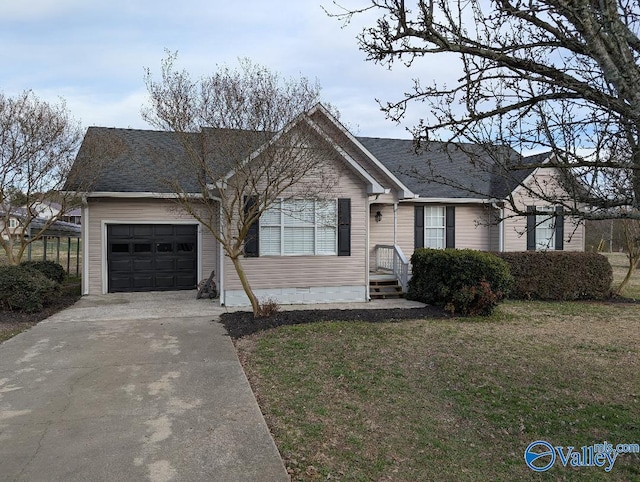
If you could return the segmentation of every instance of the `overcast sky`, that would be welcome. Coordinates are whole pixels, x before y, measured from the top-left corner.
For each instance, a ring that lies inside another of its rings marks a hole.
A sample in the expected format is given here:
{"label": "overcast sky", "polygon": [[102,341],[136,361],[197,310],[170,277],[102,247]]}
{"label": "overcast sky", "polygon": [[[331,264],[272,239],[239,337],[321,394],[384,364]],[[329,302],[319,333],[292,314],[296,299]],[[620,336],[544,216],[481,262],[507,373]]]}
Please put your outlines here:
{"label": "overcast sky", "polygon": [[[86,127],[93,125],[112,127],[148,128],[139,113],[147,98],[142,78],[144,66],[158,74],[165,49],[179,52],[178,67],[186,69],[196,76],[213,72],[220,63],[236,66],[238,57],[247,57],[257,63],[288,76],[304,75],[321,83],[323,100],[334,105],[341,112],[341,119],[356,135],[409,138],[405,128],[416,122],[421,113],[416,110],[403,126],[385,119],[375,100],[398,100],[411,85],[412,77],[428,82],[437,75],[447,75],[443,65],[430,66],[425,63],[407,69],[397,64],[392,71],[366,60],[355,39],[366,19],[344,28],[339,20],[326,16],[320,5],[334,10],[330,0],[180,0],[0,0],[0,54],[3,60],[0,75],[0,91],[8,96],[31,88],[42,100],[53,101],[64,98],[71,113]],[[355,0],[344,0],[347,5],[363,4]]]}

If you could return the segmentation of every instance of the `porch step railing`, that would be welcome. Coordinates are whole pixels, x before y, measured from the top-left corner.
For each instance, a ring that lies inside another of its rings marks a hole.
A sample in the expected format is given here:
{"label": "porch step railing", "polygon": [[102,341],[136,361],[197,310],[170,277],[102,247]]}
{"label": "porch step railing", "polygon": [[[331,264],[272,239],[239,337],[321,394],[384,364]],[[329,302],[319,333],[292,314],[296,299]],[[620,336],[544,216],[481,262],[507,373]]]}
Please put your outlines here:
{"label": "porch step railing", "polygon": [[406,293],[408,289],[408,283],[410,275],[410,266],[406,257],[398,245],[375,245],[376,271],[388,272],[393,274],[396,278],[402,289],[402,291]]}

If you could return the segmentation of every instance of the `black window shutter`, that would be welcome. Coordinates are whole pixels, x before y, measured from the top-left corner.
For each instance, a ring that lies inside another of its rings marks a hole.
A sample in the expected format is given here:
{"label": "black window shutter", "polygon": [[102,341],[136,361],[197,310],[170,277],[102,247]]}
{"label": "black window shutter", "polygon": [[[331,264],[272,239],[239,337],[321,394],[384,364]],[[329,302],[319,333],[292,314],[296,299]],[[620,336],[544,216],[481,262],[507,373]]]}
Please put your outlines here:
{"label": "black window shutter", "polygon": [[446,225],[445,234],[445,248],[455,248],[455,206],[447,206],[445,209],[445,227]]}
{"label": "black window shutter", "polygon": [[[244,257],[259,257],[259,221],[257,218],[250,226],[244,241]],[[256,196],[244,196],[243,200],[244,206],[244,210],[245,216],[253,207],[257,200]]]}
{"label": "black window shutter", "polygon": [[536,250],[536,238],[535,234],[536,228],[536,210],[535,206],[527,206],[527,250]]}
{"label": "black window shutter", "polygon": [[555,229],[555,250],[563,250],[564,241],[564,211],[562,206],[556,206]]}
{"label": "black window shutter", "polygon": [[415,249],[424,247],[424,240],[425,228],[424,224],[425,220],[424,210],[424,206],[420,206],[416,205],[414,209],[414,247]]}
{"label": "black window shutter", "polygon": [[338,256],[351,256],[351,198],[338,198]]}

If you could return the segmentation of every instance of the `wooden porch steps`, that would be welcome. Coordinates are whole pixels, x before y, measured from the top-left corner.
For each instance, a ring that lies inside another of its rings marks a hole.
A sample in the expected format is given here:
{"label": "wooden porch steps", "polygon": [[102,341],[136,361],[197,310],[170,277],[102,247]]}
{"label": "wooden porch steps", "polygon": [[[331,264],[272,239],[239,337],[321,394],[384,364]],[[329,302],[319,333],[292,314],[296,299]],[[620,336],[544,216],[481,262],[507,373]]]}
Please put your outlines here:
{"label": "wooden porch steps", "polygon": [[396,299],[405,297],[402,291],[402,287],[399,285],[398,281],[394,275],[382,274],[376,274],[372,273],[370,276],[370,299]]}

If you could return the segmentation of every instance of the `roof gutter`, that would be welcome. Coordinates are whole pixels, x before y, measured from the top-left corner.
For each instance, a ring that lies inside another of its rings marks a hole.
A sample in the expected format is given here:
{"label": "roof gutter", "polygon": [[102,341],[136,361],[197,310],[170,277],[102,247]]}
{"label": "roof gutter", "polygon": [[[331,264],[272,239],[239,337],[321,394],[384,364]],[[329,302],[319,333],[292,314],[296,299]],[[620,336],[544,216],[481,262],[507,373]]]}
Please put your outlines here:
{"label": "roof gutter", "polygon": [[491,204],[502,201],[494,198],[431,198],[417,197],[413,199],[406,199],[398,201],[401,203],[413,203],[436,204]]}
{"label": "roof gutter", "polygon": [[[94,198],[110,198],[133,199],[144,198],[167,199],[180,199],[183,195],[176,193],[141,192],[118,192],[106,191],[84,192],[80,192],[66,191],[69,193],[80,195],[83,199]],[[187,193],[183,196],[196,199],[200,199],[204,197],[202,193]],[[209,196],[209,198],[217,201],[221,201],[217,196]]]}

